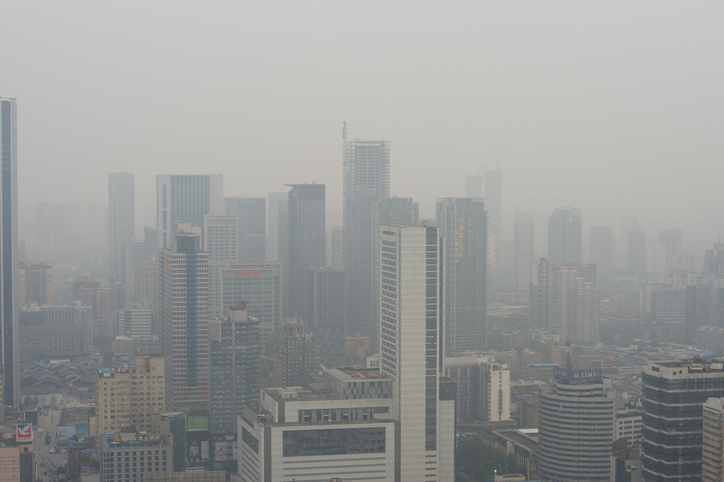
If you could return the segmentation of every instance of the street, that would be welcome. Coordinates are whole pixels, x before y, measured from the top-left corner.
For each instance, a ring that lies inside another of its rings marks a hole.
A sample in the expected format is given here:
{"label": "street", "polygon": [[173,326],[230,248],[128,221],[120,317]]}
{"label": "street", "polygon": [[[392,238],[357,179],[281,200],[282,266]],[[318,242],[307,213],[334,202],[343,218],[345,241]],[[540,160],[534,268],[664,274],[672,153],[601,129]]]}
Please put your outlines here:
{"label": "street", "polygon": [[[56,427],[60,422],[62,411],[60,410],[47,409],[43,411],[43,415],[39,417],[38,426],[33,428],[37,431],[34,434],[34,451],[36,467],[36,480],[49,481],[56,480],[54,479],[56,467],[67,465],[67,453],[49,453],[49,450],[56,447],[57,432]],[[51,444],[46,446],[45,442],[46,434],[50,434],[51,438]]]}

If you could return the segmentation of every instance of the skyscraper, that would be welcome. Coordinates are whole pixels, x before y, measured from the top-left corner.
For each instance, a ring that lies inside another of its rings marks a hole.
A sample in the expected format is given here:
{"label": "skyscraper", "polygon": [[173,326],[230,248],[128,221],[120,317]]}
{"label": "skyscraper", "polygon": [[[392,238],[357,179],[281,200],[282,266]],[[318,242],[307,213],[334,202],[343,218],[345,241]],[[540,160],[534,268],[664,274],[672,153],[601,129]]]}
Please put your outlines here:
{"label": "skyscraper", "polygon": [[443,240],[444,257],[447,262],[443,265],[442,282],[444,293],[443,314],[445,322],[445,330],[446,350],[451,353],[473,350],[481,350],[485,348],[486,323],[487,235],[487,224],[486,211],[482,200],[466,198],[444,198],[438,200],[436,208],[438,229]]}
{"label": "skyscraper", "polygon": [[530,289],[532,274],[532,268],[534,261],[535,235],[535,221],[532,213],[516,212],[514,224],[514,265],[515,286],[518,292],[526,292]]}
{"label": "skyscraper", "polygon": [[344,269],[344,233],[343,226],[338,225],[332,227],[330,234],[330,262],[329,266],[333,269],[342,270]]}
{"label": "skyscraper", "polygon": [[347,321],[349,333],[356,333],[372,337],[375,331],[374,294],[374,257],[373,249],[375,240],[374,225],[374,204],[378,199],[390,196],[390,143],[386,141],[366,140],[361,139],[346,141],[346,126],[343,134],[344,146],[344,176],[343,180],[344,218],[344,237],[345,269],[348,279]]}
{"label": "skyscraper", "polygon": [[195,226],[203,226],[203,217],[207,214],[215,214],[220,215],[225,213],[225,208],[223,192],[223,175],[157,175],[157,201],[156,214],[158,245],[159,249],[168,249],[171,245],[173,227],[175,223],[190,223]]}
{"label": "skyscraper", "polygon": [[484,171],[485,201],[485,205],[488,217],[489,224],[488,229],[489,233],[495,238],[495,245],[499,247],[502,242],[502,171],[498,170]]}
{"label": "skyscraper", "polygon": [[169,410],[188,407],[192,408],[207,407],[209,383],[208,308],[207,304],[208,288],[208,254],[201,250],[200,234],[183,231],[173,232],[171,248],[160,250],[158,257],[158,296],[156,317],[165,360],[166,406]]}
{"label": "skyscraper", "polygon": [[440,390],[440,376],[443,371],[443,350],[440,331],[441,323],[440,301],[442,297],[442,251],[437,229],[423,226],[403,226],[399,227],[381,227],[381,239],[377,248],[380,252],[380,321],[380,373],[393,379],[391,418],[400,422],[399,462],[396,466],[395,481],[452,481],[454,476],[454,397]]}
{"label": "skyscraper", "polygon": [[267,261],[277,261],[281,260],[279,252],[279,238],[280,206],[280,202],[285,206],[288,201],[288,192],[269,192],[266,205],[266,225],[267,229],[266,246],[266,253]]}
{"label": "skyscraper", "polygon": [[283,266],[283,270],[288,270],[289,276],[289,302],[290,310],[288,314],[292,316],[300,316],[304,313],[305,277],[305,269],[310,268],[319,268],[324,267],[326,260],[325,197],[325,184],[299,184],[290,185],[288,211],[288,229],[289,241],[288,245],[289,257],[288,266]]}
{"label": "skyscraper", "polygon": [[550,217],[548,223],[548,261],[552,263],[582,263],[582,228],[580,210],[577,208],[567,208],[563,207],[555,210]]}
{"label": "skyscraper", "polygon": [[266,250],[266,199],[260,198],[227,197],[226,202],[226,214],[236,216],[237,222],[237,262],[254,262],[258,263],[267,261]]}
{"label": "skyscraper", "polygon": [[345,351],[346,341],[345,305],[346,293],[346,273],[342,270],[336,270],[329,268],[306,269],[306,308],[304,316],[305,323],[309,330],[315,332],[320,359],[323,363],[334,364],[344,364],[346,355]]}
{"label": "skyscraper", "polygon": [[679,251],[683,250],[683,231],[680,229],[668,229],[660,232],[659,235],[659,242],[668,248],[669,257]]}
{"label": "skyscraper", "polygon": [[125,241],[131,241],[135,239],[135,208],[134,177],[133,173],[110,173],[108,179],[108,230],[109,268],[109,279],[116,280],[122,268],[119,264],[119,252],[121,248],[121,243]]}
{"label": "skyscraper", "polygon": [[634,276],[642,276],[646,271],[647,265],[646,248],[646,232],[639,230],[631,230],[628,234],[628,267],[629,275]]}
{"label": "skyscraper", "polygon": [[203,238],[204,244],[204,249],[208,254],[209,277],[208,292],[208,310],[210,319],[220,316],[226,311],[221,306],[221,270],[229,263],[237,262],[237,220],[235,215],[205,215],[204,220]]}
{"label": "skyscraper", "polygon": [[0,278],[0,309],[2,313],[1,332],[2,343],[0,345],[2,356],[4,403],[17,406],[19,402],[19,367],[18,363],[19,317],[18,271],[17,166],[17,109],[16,100],[12,98],[0,98],[0,154],[2,161],[2,188],[0,196],[0,219],[2,228],[0,232],[0,270],[3,274]]}
{"label": "skyscraper", "polygon": [[597,268],[598,282],[604,281],[609,282],[613,279],[613,230],[606,226],[595,226],[591,228],[590,241],[590,251],[591,263],[596,264]]}

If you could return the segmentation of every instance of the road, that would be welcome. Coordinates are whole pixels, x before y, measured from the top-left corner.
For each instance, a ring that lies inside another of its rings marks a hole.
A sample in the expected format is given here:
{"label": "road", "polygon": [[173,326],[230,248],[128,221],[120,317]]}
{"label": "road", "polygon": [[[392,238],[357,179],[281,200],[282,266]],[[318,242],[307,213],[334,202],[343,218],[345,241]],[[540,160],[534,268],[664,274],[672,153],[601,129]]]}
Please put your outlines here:
{"label": "road", "polygon": [[[62,412],[61,410],[45,409],[39,419],[34,436],[34,450],[36,466],[36,480],[49,481],[55,480],[54,475],[56,468],[67,464],[67,453],[49,453],[50,449],[56,447],[57,439],[57,426],[60,424]],[[51,445],[45,445],[45,437],[48,432],[51,436]],[[42,430],[41,434],[38,429]]]}

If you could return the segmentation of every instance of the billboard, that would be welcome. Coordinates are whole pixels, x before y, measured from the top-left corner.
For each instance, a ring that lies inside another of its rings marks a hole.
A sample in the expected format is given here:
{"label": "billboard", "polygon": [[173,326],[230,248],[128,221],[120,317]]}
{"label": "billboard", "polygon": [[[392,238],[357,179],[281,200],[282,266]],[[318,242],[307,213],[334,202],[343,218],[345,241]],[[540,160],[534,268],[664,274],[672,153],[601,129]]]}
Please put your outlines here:
{"label": "billboard", "polygon": [[600,370],[573,370],[562,368],[555,367],[554,370],[554,376],[559,379],[562,379],[570,381],[586,381],[599,380],[603,377]]}
{"label": "billboard", "polygon": [[188,431],[209,431],[209,415],[188,415]]}
{"label": "billboard", "polygon": [[215,460],[218,461],[226,461],[227,459],[227,443],[225,442],[217,442],[215,445]]}
{"label": "billboard", "polygon": [[16,443],[31,443],[33,440],[32,424],[28,423],[18,423],[16,426]]}

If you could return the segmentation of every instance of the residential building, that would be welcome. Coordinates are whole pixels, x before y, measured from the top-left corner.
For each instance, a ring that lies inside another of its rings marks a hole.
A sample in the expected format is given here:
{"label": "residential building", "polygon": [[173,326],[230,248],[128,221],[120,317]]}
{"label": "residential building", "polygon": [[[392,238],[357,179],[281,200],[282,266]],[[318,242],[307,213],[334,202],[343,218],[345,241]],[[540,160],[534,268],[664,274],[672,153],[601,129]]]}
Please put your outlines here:
{"label": "residential building", "polygon": [[269,358],[280,360],[282,364],[282,387],[305,387],[309,382],[308,372],[318,364],[318,347],[314,333],[307,332],[302,319],[286,319],[280,330],[274,333],[271,338],[266,341],[265,356]]}
{"label": "residential building", "polygon": [[203,226],[204,215],[215,214],[220,215],[225,213],[225,206],[223,192],[223,175],[157,175],[157,199],[156,214],[158,245],[159,249],[171,249],[173,238],[172,234],[175,223],[189,223],[195,226]]}
{"label": "residential building", "polygon": [[556,209],[549,218],[548,225],[548,261],[552,263],[582,263],[582,227],[580,210],[578,208],[562,207]]}
{"label": "residential building", "polygon": [[510,371],[507,364],[491,362],[485,362],[480,365],[482,380],[482,420],[488,422],[498,422],[510,420]]}
{"label": "residential building", "polygon": [[[153,474],[172,471],[173,436],[169,435],[138,433],[121,433],[116,435],[108,434],[99,437],[98,450],[100,461],[100,482],[139,482],[151,479],[148,474]],[[138,467],[125,467],[125,463],[133,463],[134,457],[137,461]],[[132,460],[126,462],[127,457]]]}
{"label": "residential building", "polygon": [[52,305],[52,266],[41,261],[35,260],[19,261],[19,295],[21,303],[36,303],[40,305]]}
{"label": "residential building", "polygon": [[443,243],[444,258],[449,262],[444,263],[441,282],[444,291],[443,313],[445,325],[446,352],[453,353],[484,349],[486,345],[486,292],[487,270],[487,221],[485,207],[482,201],[468,198],[445,198],[437,200],[437,224]]}
{"label": "residential building", "polygon": [[236,261],[244,263],[261,263],[267,261],[266,248],[267,243],[266,209],[266,199],[262,198],[226,197],[226,214],[236,216],[237,223],[237,248]]}
{"label": "residential building", "polygon": [[238,229],[236,215],[205,215],[203,233],[204,233],[203,248],[208,254],[209,271],[208,308],[209,318],[212,319],[224,313],[221,307],[221,270],[229,263],[237,262],[237,237]]}
{"label": "residential building", "polygon": [[535,221],[532,213],[516,212],[514,223],[514,267],[515,287],[518,292],[527,292],[530,288],[532,277],[532,269],[534,261],[535,237]]}
{"label": "residential building", "polygon": [[122,242],[135,240],[135,204],[134,177],[133,173],[110,173],[108,177],[108,239],[109,261],[109,280],[115,280],[119,277],[121,269],[118,257]]}
{"label": "residential building", "polygon": [[597,271],[597,283],[603,282],[610,283],[613,278],[613,230],[607,226],[595,226],[591,228],[590,237],[590,262],[596,265]]}
{"label": "residential building", "polygon": [[208,335],[208,253],[201,251],[200,234],[184,231],[173,232],[172,248],[160,250],[158,257],[158,299],[156,309],[156,321],[165,359],[166,405],[167,410],[183,408],[205,408],[208,403],[209,387],[208,372],[209,368]]}

